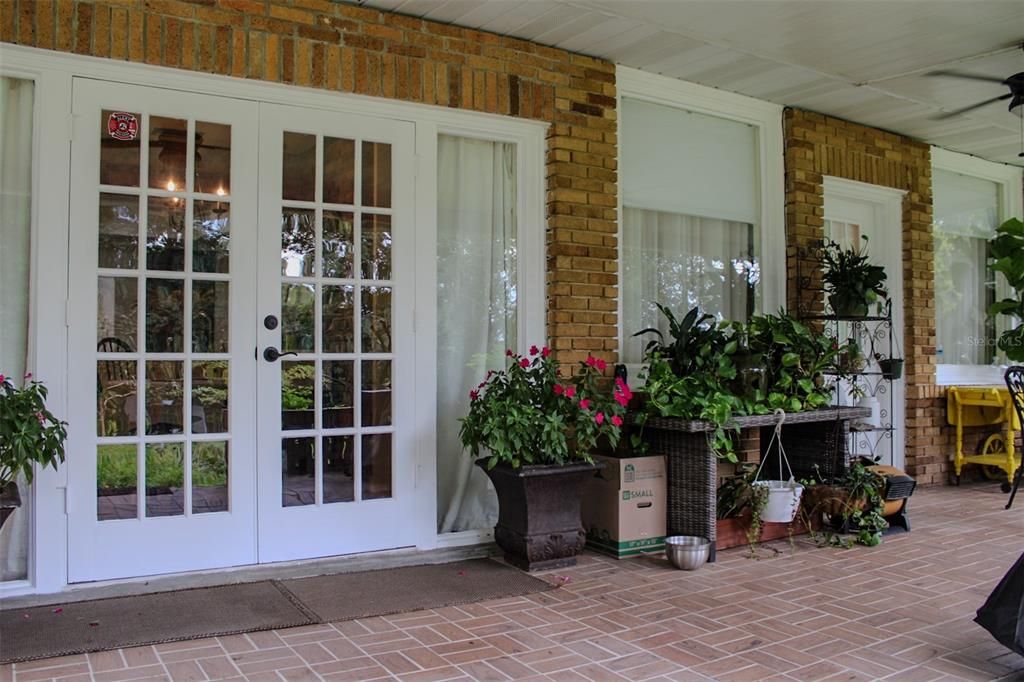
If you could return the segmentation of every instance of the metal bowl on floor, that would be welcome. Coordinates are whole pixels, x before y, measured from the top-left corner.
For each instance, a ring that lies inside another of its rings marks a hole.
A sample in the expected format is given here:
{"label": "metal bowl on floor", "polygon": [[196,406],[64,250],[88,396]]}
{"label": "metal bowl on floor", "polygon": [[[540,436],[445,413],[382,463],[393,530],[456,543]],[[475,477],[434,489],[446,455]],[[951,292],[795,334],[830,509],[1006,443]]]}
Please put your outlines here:
{"label": "metal bowl on floor", "polygon": [[667,536],[665,540],[666,555],[671,564],[679,569],[688,570],[695,570],[708,561],[710,549],[710,543],[706,538],[695,536]]}

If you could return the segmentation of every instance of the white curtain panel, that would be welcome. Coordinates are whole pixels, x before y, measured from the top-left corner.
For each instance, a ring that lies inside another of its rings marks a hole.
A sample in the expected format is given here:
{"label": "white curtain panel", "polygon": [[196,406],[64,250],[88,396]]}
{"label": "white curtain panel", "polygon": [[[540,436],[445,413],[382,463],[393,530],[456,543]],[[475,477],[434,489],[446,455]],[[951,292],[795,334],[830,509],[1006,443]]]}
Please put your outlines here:
{"label": "white curtain panel", "polygon": [[986,266],[987,240],[936,229],[934,236],[935,247],[936,328],[937,346],[943,349],[941,364],[972,365],[988,364],[995,352],[994,339],[986,338],[988,270]]}
{"label": "white curtain panel", "polygon": [[[28,326],[32,173],[32,119],[34,82],[27,80],[0,76],[0,321],[0,373],[12,377],[15,384],[19,386],[26,367]],[[27,577],[31,497],[23,479],[18,480],[23,505],[8,520],[0,531],[0,580],[19,580]]]}
{"label": "white curtain panel", "polygon": [[490,528],[497,520],[497,502],[486,475],[476,467],[459,442],[460,419],[468,411],[469,393],[482,380],[488,369],[501,369],[505,362],[505,349],[517,347],[516,327],[517,233],[515,144],[440,135],[438,143],[438,271],[437,444],[438,526],[441,533]]}
{"label": "white curtain panel", "polygon": [[668,327],[654,303],[666,305],[679,318],[694,306],[723,320],[746,320],[754,304],[752,295],[760,276],[753,226],[748,223],[678,214],[624,206],[622,231],[623,362],[640,363],[643,359],[643,350],[653,335],[633,337],[634,332],[653,326],[667,334]]}

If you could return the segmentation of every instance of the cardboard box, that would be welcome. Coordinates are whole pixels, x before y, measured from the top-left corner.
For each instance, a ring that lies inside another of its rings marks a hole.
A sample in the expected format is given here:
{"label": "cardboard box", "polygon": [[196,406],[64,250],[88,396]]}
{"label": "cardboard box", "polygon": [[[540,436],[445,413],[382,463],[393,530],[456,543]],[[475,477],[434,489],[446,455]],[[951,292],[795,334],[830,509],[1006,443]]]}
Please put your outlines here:
{"label": "cardboard box", "polygon": [[595,461],[605,462],[605,466],[595,477],[589,480],[583,496],[582,511],[583,523],[587,533],[587,545],[596,550],[621,558],[664,549],[664,539],[666,534],[667,490],[665,456],[651,456],[623,458],[608,456],[594,456]]}

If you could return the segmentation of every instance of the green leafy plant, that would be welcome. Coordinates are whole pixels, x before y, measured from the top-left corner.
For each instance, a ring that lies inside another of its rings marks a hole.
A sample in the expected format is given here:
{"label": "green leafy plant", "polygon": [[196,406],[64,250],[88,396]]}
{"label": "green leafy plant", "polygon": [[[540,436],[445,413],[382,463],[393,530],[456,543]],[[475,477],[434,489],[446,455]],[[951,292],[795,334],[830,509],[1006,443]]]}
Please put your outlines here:
{"label": "green leafy plant", "polygon": [[870,469],[866,463],[860,460],[852,462],[845,474],[833,483],[825,482],[816,477],[803,482],[806,486],[803,498],[803,510],[812,515],[827,514],[833,528],[852,532],[852,539],[840,537],[832,530],[826,530],[815,537],[819,544],[848,547],[855,543],[867,546],[875,546],[881,543],[883,531],[889,527],[883,515],[884,503],[882,495],[885,485],[885,478]]}
{"label": "green leafy plant", "polygon": [[840,316],[863,317],[868,314],[870,305],[889,297],[885,284],[887,276],[883,267],[871,263],[867,255],[868,238],[863,235],[861,244],[857,247],[844,248],[833,240],[826,240],[821,251],[823,270],[822,277],[825,290],[831,307],[834,313]]}
{"label": "green leafy plant", "polygon": [[761,537],[762,527],[761,513],[767,505],[769,493],[767,488],[753,485],[756,475],[756,467],[740,465],[743,469],[740,473],[725,479],[718,487],[716,493],[716,519],[742,518],[745,523],[745,534],[753,556],[756,552],[756,546]]}
{"label": "green leafy plant", "polygon": [[44,384],[31,379],[31,375],[26,375],[24,388],[16,388],[10,378],[0,374],[0,489],[15,480],[20,471],[28,483],[32,483],[35,463],[43,467],[51,466],[55,469],[65,458],[64,444],[66,437],[66,423],[59,420],[45,407],[48,391]]}
{"label": "green leafy plant", "polygon": [[683,377],[702,371],[713,371],[734,377],[728,357],[735,353],[738,347],[738,341],[731,338],[724,327],[717,324],[714,317],[708,314],[701,315],[697,306],[688,311],[681,321],[677,319],[671,310],[662,304],[654,303],[668,323],[671,340],[667,342],[660,329],[652,327],[636,332],[633,336],[654,334],[659,338],[650,340],[645,349],[646,356],[656,354],[667,362],[674,375]]}
{"label": "green leafy plant", "polygon": [[994,271],[1002,273],[1015,294],[1015,298],[1006,298],[990,305],[987,311],[988,315],[993,317],[1000,314],[1010,316],[1017,324],[1014,328],[1004,331],[997,342],[998,348],[1003,351],[1011,361],[1024,361],[1024,321],[1024,282],[1024,224],[1019,219],[1013,218],[1006,221],[997,228],[995,237],[989,242],[991,256],[994,260],[991,266]]}
{"label": "green leafy plant", "polygon": [[599,438],[605,437],[612,447],[618,444],[625,410],[633,394],[625,381],[617,377],[608,391],[608,382],[601,374],[606,368],[606,362],[592,356],[581,362],[578,373],[564,381],[549,349],[532,346],[528,358],[506,350],[508,361],[506,369],[489,373],[478,387],[470,392],[469,412],[461,421],[460,440],[474,458],[487,450],[487,469],[493,468],[500,462],[518,468],[524,465],[563,464],[574,461],[592,461],[590,454]]}

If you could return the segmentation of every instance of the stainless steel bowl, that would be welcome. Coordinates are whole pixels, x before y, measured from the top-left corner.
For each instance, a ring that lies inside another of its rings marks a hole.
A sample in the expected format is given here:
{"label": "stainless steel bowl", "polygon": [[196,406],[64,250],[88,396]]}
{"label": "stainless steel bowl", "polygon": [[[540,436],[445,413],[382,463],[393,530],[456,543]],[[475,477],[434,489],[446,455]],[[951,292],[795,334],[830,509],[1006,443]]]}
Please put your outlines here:
{"label": "stainless steel bowl", "polygon": [[679,569],[688,570],[695,570],[708,561],[710,549],[710,543],[706,538],[694,536],[668,536],[665,540],[666,555],[671,564]]}

